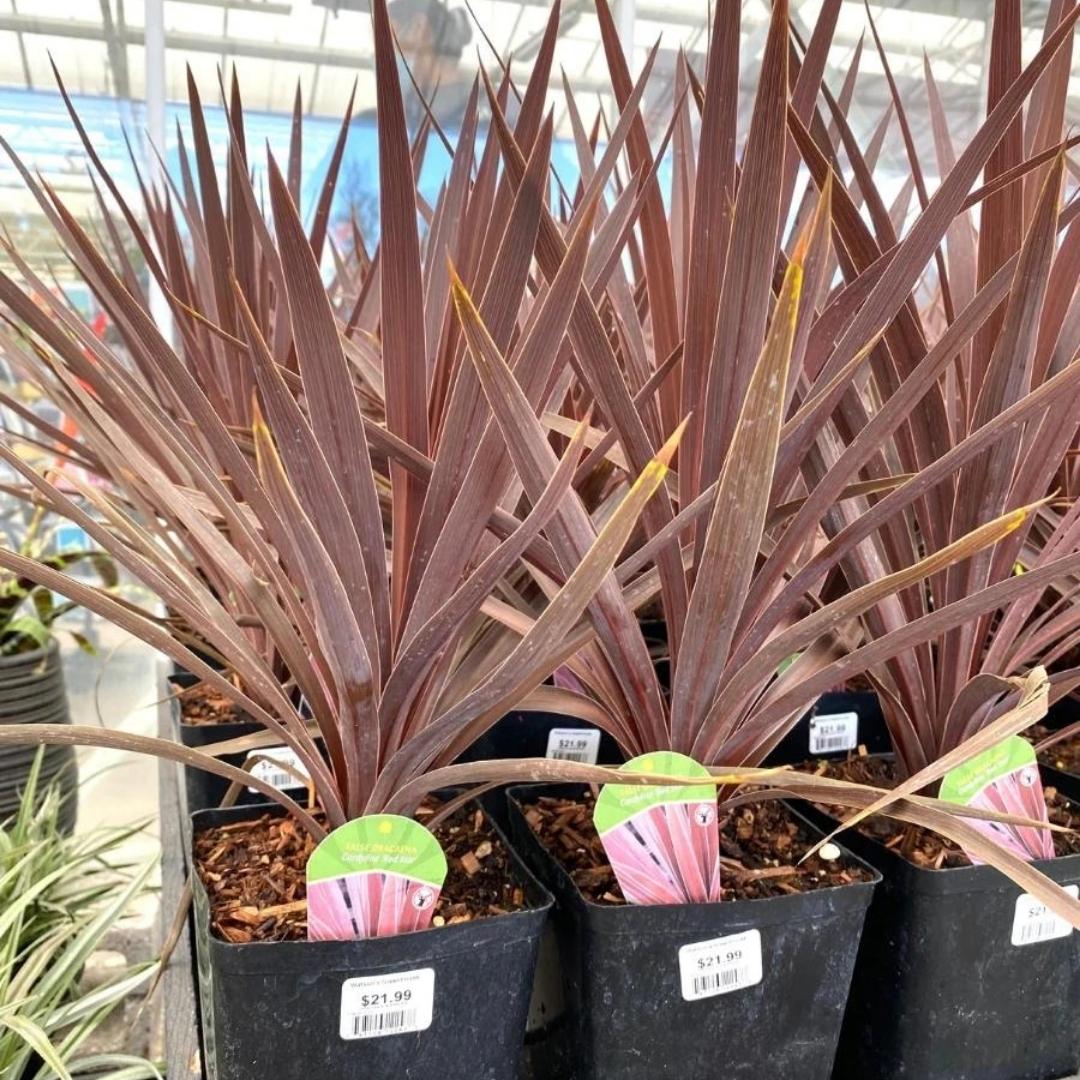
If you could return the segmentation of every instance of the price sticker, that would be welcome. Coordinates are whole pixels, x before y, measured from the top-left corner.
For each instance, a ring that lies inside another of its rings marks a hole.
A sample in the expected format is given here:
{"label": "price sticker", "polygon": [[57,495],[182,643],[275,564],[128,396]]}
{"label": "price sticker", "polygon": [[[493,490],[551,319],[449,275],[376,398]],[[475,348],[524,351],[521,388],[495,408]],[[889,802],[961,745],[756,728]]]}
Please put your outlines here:
{"label": "price sticker", "polygon": [[[1017,898],[1011,935],[1012,946],[1023,946],[1065,937],[1072,933],[1072,926],[1031,894],[1023,893]],[[1080,894],[1080,887],[1074,884],[1066,887],[1065,891],[1075,898]]]}
{"label": "price sticker", "polygon": [[433,1015],[434,985],[434,969],[427,968],[404,972],[348,979],[342,985],[340,1016],[340,1037],[344,1040],[366,1039],[424,1031],[431,1026]]}
{"label": "price sticker", "polygon": [[546,752],[546,758],[590,764],[597,764],[601,739],[600,729],[592,728],[571,729],[567,728],[552,728],[549,733]]}
{"label": "price sticker", "polygon": [[754,929],[741,933],[683,946],[679,949],[679,966],[682,997],[688,1002],[728,993],[756,985],[762,981],[762,961],[760,931]]}
{"label": "price sticker", "polygon": [[815,715],[811,717],[809,728],[809,751],[811,755],[844,751],[855,749],[858,744],[858,714],[854,712]]}
{"label": "price sticker", "polygon": [[[251,769],[251,775],[279,791],[303,786],[309,774],[298,755],[292,748],[281,746],[253,752],[247,756],[249,761],[254,757],[258,758]],[[255,787],[248,787],[249,792],[256,792]],[[295,770],[300,776],[296,776],[291,770]]]}

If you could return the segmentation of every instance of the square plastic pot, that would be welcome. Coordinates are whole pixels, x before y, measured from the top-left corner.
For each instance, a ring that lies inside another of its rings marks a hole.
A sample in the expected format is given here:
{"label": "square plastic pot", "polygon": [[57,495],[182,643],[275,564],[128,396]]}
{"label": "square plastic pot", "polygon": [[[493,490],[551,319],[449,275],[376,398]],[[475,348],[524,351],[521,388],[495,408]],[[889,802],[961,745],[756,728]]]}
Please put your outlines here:
{"label": "square plastic pot", "polygon": [[[535,1076],[575,1080],[657,1080],[666,1076],[683,1080],[747,1080],[774,1077],[825,1080],[830,1075],[861,928],[874,887],[874,881],[778,898],[690,905],[604,906],[589,903],[528,826],[520,806],[542,795],[579,796],[584,789],[571,785],[513,787],[509,793],[512,837],[526,861],[557,898],[553,918],[555,954],[541,957],[541,965],[558,964],[561,974],[556,991],[562,1002],[546,1009],[548,1025],[529,1045]],[[759,983],[697,1000],[684,1000],[680,950],[687,946],[754,931],[760,936],[761,976]]]}
{"label": "square plastic pot", "polygon": [[892,749],[877,693],[870,691],[840,691],[823,694],[816,703],[781,740],[766,759],[766,765],[799,764],[813,758],[843,757],[849,750],[840,746],[836,750],[822,749],[820,744],[811,740],[812,726],[822,718],[853,713],[857,716],[856,745],[865,745],[870,753],[884,753]]}
{"label": "square plastic pot", "polygon": [[[610,735],[579,719],[556,713],[529,711],[513,711],[502,717],[458,758],[458,762],[466,762],[520,758],[543,758],[547,756],[553,731],[587,733],[587,739],[598,740],[596,763],[604,765],[617,765],[625,762],[625,756],[614,739]],[[505,785],[491,791],[482,800],[486,811],[505,832],[509,830],[508,808]],[[564,756],[563,760],[584,760]]]}
{"label": "square plastic pot", "polygon": [[[1080,699],[1070,694],[1051,705],[1043,722],[1049,729],[1056,731],[1080,721]],[[1051,776],[1055,777],[1068,776],[1080,779],[1077,773],[1069,773],[1049,766]]]}
{"label": "square plastic pot", "polygon": [[[179,697],[173,696],[171,703],[174,734],[183,745],[198,750],[210,745],[259,732],[263,728],[253,720],[240,719],[235,722],[223,724],[188,724],[183,721]],[[218,807],[228,791],[229,782],[223,778],[200,769],[183,766],[184,779],[183,792],[186,803],[182,810],[185,816],[206,809]],[[183,671],[168,677],[170,691],[175,695],[199,682],[199,677]],[[245,804],[264,801],[264,796],[244,790],[238,798],[238,803]],[[221,760],[237,766],[242,765],[247,754],[225,755]]]}
{"label": "square plastic pot", "polygon": [[[521,1076],[523,1035],[539,939],[552,899],[515,856],[511,858],[530,905],[529,910],[393,937],[345,942],[228,943],[210,934],[209,899],[197,875],[193,875],[195,932],[205,1065],[208,1080],[507,1080]],[[360,1038],[343,1038],[349,1020],[342,1015],[345,984],[355,979],[431,972],[419,977],[431,983],[431,1022],[425,1030]],[[281,811],[277,806],[260,805],[199,812],[192,817],[192,830]]]}
{"label": "square plastic pot", "polygon": [[[1013,945],[1013,929],[1023,894],[1019,888],[993,868],[984,865],[938,870],[921,869],[875,840],[853,830],[843,834],[844,843],[883,875],[867,914],[837,1055],[836,1080],[892,1080],[1051,1080],[1077,1071],[1080,1024],[1080,934]],[[1061,885],[1080,884],[1079,855],[1036,862],[1034,866]],[[1080,802],[1080,782],[1075,781],[1062,792]],[[807,813],[821,824],[832,825],[832,819],[814,809]]]}

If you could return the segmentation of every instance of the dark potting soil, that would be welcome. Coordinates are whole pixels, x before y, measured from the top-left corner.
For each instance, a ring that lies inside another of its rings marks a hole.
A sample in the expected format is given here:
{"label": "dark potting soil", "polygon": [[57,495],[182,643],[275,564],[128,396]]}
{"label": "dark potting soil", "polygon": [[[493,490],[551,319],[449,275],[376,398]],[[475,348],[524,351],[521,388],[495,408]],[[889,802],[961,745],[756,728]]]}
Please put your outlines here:
{"label": "dark potting soil", "polygon": [[240,719],[240,714],[235,704],[221,692],[203,683],[198,683],[180,692],[179,696],[182,721],[186,724],[200,726],[235,723]]}
{"label": "dark potting soil", "polygon": [[[1039,760],[1045,764],[1070,773],[1080,773],[1080,735],[1075,735],[1051,746],[1039,753]],[[1040,724],[1031,728],[1027,734],[1034,744],[1056,733],[1052,729]]]}
{"label": "dark potting soil", "polygon": [[[955,843],[929,830],[882,816],[875,816],[855,826],[862,832],[902,855],[915,865],[927,869],[947,869],[970,866],[971,860]],[[804,768],[819,775],[885,788],[895,787],[900,781],[894,762],[886,758],[854,754],[843,760],[824,760],[809,764]],[[1050,823],[1072,829],[1080,829],[1080,806],[1072,802],[1054,788],[1047,785],[1044,789]],[[1057,833],[1053,834],[1055,852],[1058,857],[1080,853],[1080,833]],[[849,815],[853,812],[850,808],[822,807],[838,819]]]}
{"label": "dark potting soil", "polygon": [[[209,896],[212,930],[220,938],[235,943],[307,940],[307,915],[305,868],[315,844],[311,836],[291,819],[266,815],[257,819],[213,827],[195,835],[195,865]],[[524,909],[524,889],[512,879],[509,851],[478,809],[464,806],[433,829],[447,857],[448,873],[433,919],[433,926],[449,925]],[[429,800],[415,815],[422,822],[437,813],[440,804]]]}
{"label": "dark potting soil", "polygon": [[[872,873],[844,857],[825,861],[818,854],[797,865],[817,838],[778,801],[768,800],[731,807],[719,806],[722,900],[760,899],[788,894],[808,892],[872,879]],[[590,793],[579,799],[544,797],[522,807],[527,822],[547,848],[560,860],[583,895],[593,903],[618,905],[626,903],[592,820],[594,797]]]}

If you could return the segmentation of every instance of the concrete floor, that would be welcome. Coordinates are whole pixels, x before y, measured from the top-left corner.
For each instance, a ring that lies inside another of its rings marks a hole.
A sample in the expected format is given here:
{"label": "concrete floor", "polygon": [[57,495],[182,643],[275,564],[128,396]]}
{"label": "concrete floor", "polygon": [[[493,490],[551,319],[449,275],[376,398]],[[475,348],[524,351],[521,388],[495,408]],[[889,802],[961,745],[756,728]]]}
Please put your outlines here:
{"label": "concrete floor", "polygon": [[[79,629],[95,645],[95,656],[82,652],[66,634],[60,637],[73,724],[152,735],[156,733],[155,705],[160,692],[160,670],[165,661],[158,653],[122,630],[93,616],[79,619]],[[109,749],[86,747],[78,751],[81,782],[77,831],[84,831],[99,825],[127,825],[146,821],[146,828],[129,842],[128,855],[141,860],[159,851],[157,819],[157,760]]]}

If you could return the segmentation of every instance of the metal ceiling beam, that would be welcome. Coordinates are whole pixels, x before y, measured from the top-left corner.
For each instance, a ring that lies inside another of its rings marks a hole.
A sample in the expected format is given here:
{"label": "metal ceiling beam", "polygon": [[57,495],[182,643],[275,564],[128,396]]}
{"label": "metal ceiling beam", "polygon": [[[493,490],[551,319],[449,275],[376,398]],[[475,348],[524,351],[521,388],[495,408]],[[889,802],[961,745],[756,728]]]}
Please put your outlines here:
{"label": "metal ceiling beam", "polygon": [[[34,89],[34,86],[23,34],[17,33],[17,44],[23,69],[25,81],[28,89]],[[18,12],[16,0],[11,0],[12,11],[17,14]]]}
{"label": "metal ceiling beam", "polygon": [[235,11],[281,16],[289,16],[292,12],[292,4],[283,0],[182,0],[187,4],[217,8],[227,6]]}
{"label": "metal ceiling beam", "polygon": [[[224,41],[228,54],[236,56],[351,67],[373,67],[373,59],[346,50],[328,49],[278,42],[267,42],[237,39]],[[98,23],[22,14],[1,14],[0,29],[20,33],[107,42],[103,26]],[[224,40],[218,35],[205,35],[169,30],[167,34],[167,45],[173,49],[220,54]],[[117,39],[125,45],[144,46],[144,33],[140,27],[125,27],[122,32],[117,28]]]}
{"label": "metal ceiling beam", "polygon": [[[348,50],[294,44],[236,39],[224,42],[224,47],[232,57],[266,59],[360,70],[373,69],[373,57]],[[22,34],[33,34],[99,41],[106,41],[102,24],[17,13],[0,14],[0,29]],[[943,82],[942,89],[959,109],[968,103],[969,116],[975,116],[982,107],[981,53],[966,49],[967,55],[949,57],[952,62],[970,69],[972,77],[968,85]],[[884,108],[888,100],[888,89],[883,76],[864,71],[860,76],[859,104],[872,112]],[[169,31],[168,46],[173,49],[220,54],[224,41],[218,36]],[[924,94],[921,70],[915,75],[896,74],[903,96]],[[144,45],[144,35],[140,27],[116,27],[116,38],[124,45]],[[610,93],[610,82],[604,79],[578,79],[574,83],[583,92]],[[675,49],[664,49],[657,58],[657,71],[674,70]],[[649,7],[638,4],[637,19],[646,18]],[[910,0],[909,10],[925,1]],[[228,0],[234,9],[239,6],[236,0]],[[953,4],[963,4],[966,0],[952,0]]]}
{"label": "metal ceiling beam", "polygon": [[119,32],[113,19],[110,0],[98,0],[102,17],[102,28],[110,66],[113,73],[114,88],[116,96],[124,100],[131,100],[130,78],[128,70],[126,44],[121,40],[120,33],[124,28],[122,24]]}
{"label": "metal ceiling beam", "polygon": [[[348,50],[275,42],[235,39],[224,42],[225,50],[232,56],[364,69],[373,68],[373,58]],[[24,14],[0,14],[0,31],[99,41],[106,41],[102,24]],[[220,53],[224,43],[220,36],[168,31],[168,47],[195,52]],[[143,31],[136,27],[125,27],[116,31],[117,39],[124,44],[140,46],[144,44]],[[601,80],[595,80],[596,85],[586,85],[584,89],[610,89],[610,85]],[[639,6],[636,13],[639,20],[646,17],[644,9]],[[661,58],[666,52],[674,59],[675,49],[661,50]],[[867,79],[875,77],[867,72]]]}

